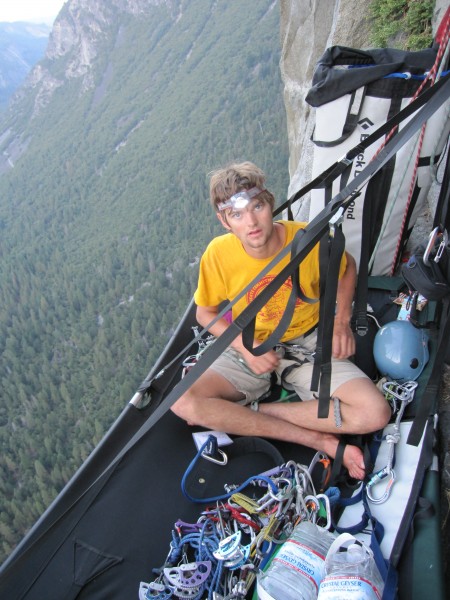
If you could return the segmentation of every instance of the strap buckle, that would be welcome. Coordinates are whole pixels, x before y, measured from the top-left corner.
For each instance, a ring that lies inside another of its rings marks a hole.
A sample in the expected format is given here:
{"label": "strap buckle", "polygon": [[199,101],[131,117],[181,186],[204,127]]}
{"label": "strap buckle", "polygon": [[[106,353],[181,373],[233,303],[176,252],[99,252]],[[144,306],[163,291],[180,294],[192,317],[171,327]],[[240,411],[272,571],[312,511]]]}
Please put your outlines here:
{"label": "strap buckle", "polygon": [[358,316],[360,317],[356,317],[354,324],[356,334],[362,337],[366,335],[368,331],[368,323],[367,316],[361,317],[363,316]]}
{"label": "strap buckle", "polygon": [[334,237],[335,235],[336,227],[340,227],[342,224],[343,220],[344,210],[342,205],[330,219],[329,223],[330,233],[330,237]]}

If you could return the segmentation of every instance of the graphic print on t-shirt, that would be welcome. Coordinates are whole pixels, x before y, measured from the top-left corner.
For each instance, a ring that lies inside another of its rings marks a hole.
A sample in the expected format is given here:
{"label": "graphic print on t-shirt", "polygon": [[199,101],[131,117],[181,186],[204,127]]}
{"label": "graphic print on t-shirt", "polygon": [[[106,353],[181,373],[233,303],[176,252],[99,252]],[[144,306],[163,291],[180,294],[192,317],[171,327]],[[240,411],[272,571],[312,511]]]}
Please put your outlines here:
{"label": "graphic print on t-shirt", "polygon": [[[269,300],[265,306],[261,310],[258,314],[258,319],[261,323],[272,322],[278,322],[285,310],[288,299],[292,289],[292,281],[289,277]],[[268,274],[264,277],[247,293],[246,298],[248,303],[252,302],[261,292],[276,276]],[[306,304],[301,299],[297,298],[296,303],[296,307]],[[301,287],[303,294],[304,291]]]}

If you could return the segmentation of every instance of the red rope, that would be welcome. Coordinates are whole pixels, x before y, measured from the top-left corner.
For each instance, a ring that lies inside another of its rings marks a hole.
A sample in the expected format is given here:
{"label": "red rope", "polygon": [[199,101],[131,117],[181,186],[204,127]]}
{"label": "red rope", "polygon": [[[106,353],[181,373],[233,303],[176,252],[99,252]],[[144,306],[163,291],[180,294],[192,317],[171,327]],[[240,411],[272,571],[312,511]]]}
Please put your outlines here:
{"label": "red rope", "polygon": [[[424,80],[414,94],[409,103],[416,99],[430,80],[434,83],[439,65],[449,40],[450,32],[450,8],[448,8],[445,15],[442,20],[436,35],[436,40],[439,44],[439,47],[435,62],[431,69],[426,75]],[[372,159],[376,158],[386,144],[394,134],[399,126],[397,124],[387,135]]]}
{"label": "red rope", "polygon": [[[422,147],[427,124],[425,122],[421,129],[418,142],[413,173],[409,191],[408,198],[406,203],[399,235],[396,248],[391,266],[390,275],[394,274],[395,269],[400,251],[403,234],[405,229],[410,206],[415,188],[420,157]],[[446,14],[439,28],[439,46],[435,62],[425,79],[419,87],[411,101],[415,99],[421,92],[425,85],[429,82],[433,85],[436,79],[438,69],[450,38],[450,9],[447,9]],[[385,142],[392,136],[394,132],[395,127],[388,135]],[[381,147],[377,153],[381,150]]]}

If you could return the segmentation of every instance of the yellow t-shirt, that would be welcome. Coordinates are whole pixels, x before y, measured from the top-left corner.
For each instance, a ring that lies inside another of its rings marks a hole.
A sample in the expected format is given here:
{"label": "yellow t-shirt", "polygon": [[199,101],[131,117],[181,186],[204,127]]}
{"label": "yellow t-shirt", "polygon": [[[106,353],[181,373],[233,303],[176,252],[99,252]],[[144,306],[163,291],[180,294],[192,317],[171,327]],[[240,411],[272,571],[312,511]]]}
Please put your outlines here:
{"label": "yellow t-shirt", "polygon": [[[198,286],[194,296],[195,303],[200,306],[218,306],[223,300],[233,300],[273,259],[275,255],[265,259],[256,259],[247,254],[238,238],[232,232],[212,239],[201,259]],[[255,329],[255,338],[262,342],[273,332],[285,309],[292,287],[291,277],[278,290],[257,315]],[[298,298],[293,318],[281,341],[288,341],[305,333],[317,323],[319,318],[319,303],[309,304]],[[319,245],[317,244],[300,264],[300,287],[307,298],[319,298]],[[233,307],[232,312],[234,320],[248,305],[275,277],[289,263],[290,257],[289,253],[243,296]],[[286,230],[285,246],[289,244],[298,230],[306,227],[307,222],[279,221]],[[340,269],[340,277],[345,270],[346,259],[344,254]]]}

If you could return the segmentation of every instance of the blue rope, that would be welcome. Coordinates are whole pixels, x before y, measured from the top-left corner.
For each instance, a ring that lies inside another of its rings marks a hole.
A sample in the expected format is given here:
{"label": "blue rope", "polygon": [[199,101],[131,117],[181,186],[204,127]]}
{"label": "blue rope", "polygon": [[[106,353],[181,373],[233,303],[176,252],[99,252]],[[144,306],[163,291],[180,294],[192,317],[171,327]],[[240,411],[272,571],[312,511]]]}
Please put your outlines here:
{"label": "blue rope", "polygon": [[214,524],[211,519],[207,519],[199,532],[192,532],[180,537],[172,530],[172,549],[167,562],[173,565],[177,564],[181,561],[182,550],[184,546],[189,545],[194,551],[194,555],[195,561],[200,562],[208,560],[212,563],[211,572],[206,580],[199,589],[199,594],[192,598],[192,600],[199,600],[202,598],[206,588],[209,588],[208,598],[212,600],[214,592],[219,592],[223,569],[223,562],[216,559],[213,552],[219,548],[220,539],[215,530]]}
{"label": "blue rope", "polygon": [[[413,74],[409,72],[395,72],[383,76],[384,79],[391,78],[396,78],[408,80],[408,79],[424,81],[428,77],[428,73],[420,74]],[[362,69],[381,66],[376,64],[364,64],[360,65],[347,65],[348,70],[355,69]],[[450,70],[441,72],[441,76],[444,77],[450,74]]]}
{"label": "blue rope", "polygon": [[[408,80],[408,79],[419,80],[423,81],[427,78],[428,74],[419,75],[415,75],[408,72],[404,72],[406,73],[392,73],[388,75],[384,76],[384,78],[398,78]],[[444,77],[447,76],[450,72],[450,71],[443,71],[440,75]]]}
{"label": "blue rope", "polygon": [[329,487],[324,493],[329,499],[330,507],[333,508],[337,505],[340,499],[341,495],[339,488],[335,487]]}
{"label": "blue rope", "polygon": [[191,462],[182,478],[181,487],[184,496],[192,502],[204,504],[228,499],[234,494],[244,490],[247,486],[256,481],[264,482],[273,489],[272,490],[275,494],[278,492],[278,488],[271,479],[264,475],[258,475],[250,477],[242,484],[239,487],[228,493],[208,498],[194,498],[186,491],[186,480],[205,449],[210,443],[210,439],[215,436],[209,436],[207,441],[202,445],[194,458]]}

